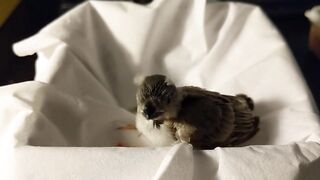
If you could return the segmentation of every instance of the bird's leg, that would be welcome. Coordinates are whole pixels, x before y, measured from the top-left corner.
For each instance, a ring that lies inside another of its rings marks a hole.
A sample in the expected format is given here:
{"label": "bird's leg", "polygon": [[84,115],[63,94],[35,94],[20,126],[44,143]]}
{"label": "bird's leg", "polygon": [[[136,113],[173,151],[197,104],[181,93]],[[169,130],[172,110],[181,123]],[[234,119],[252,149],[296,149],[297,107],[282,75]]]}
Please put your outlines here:
{"label": "bird's leg", "polygon": [[183,142],[190,143],[191,139],[191,135],[194,133],[195,129],[195,128],[187,124],[183,124],[183,125],[177,127],[176,136],[177,139],[181,142]]}
{"label": "bird's leg", "polygon": [[126,124],[126,125],[118,127],[116,128],[119,130],[136,130],[136,126],[133,124]]}
{"label": "bird's leg", "polygon": [[180,141],[186,143],[190,143],[190,137],[184,137],[180,138]]}

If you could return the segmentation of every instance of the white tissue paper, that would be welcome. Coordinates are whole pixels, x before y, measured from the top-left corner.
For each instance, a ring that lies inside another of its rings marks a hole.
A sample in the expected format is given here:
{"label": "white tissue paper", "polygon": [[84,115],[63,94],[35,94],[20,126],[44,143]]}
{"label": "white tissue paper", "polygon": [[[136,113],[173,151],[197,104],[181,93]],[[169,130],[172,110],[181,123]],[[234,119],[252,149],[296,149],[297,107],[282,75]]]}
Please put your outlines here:
{"label": "white tissue paper", "polygon": [[[320,179],[320,133],[319,118],[308,89],[285,42],[276,29],[258,7],[248,4],[208,2],[201,0],[156,0],[150,4],[145,6],[126,2],[89,1],[82,4],[65,14],[44,28],[37,34],[14,45],[14,50],[17,55],[22,56],[38,53],[35,81],[0,87],[0,179],[36,180],[139,179],[174,180],[223,179],[282,179]],[[129,111],[134,108],[136,87],[133,80],[137,77],[157,73],[166,74],[179,85],[193,85],[227,94],[246,93],[256,101],[256,113],[261,119],[260,132],[242,147],[226,148],[217,148],[213,150],[195,151],[187,144],[180,144],[170,147],[151,147],[147,141],[134,130],[124,130],[120,128],[134,123],[135,115]]]}

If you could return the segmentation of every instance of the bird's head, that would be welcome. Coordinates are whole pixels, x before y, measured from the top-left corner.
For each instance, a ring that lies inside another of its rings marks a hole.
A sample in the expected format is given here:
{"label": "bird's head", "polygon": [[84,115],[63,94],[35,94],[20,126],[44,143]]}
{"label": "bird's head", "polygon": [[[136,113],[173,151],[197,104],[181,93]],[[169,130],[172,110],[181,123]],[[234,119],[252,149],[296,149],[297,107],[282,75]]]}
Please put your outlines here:
{"label": "bird's head", "polygon": [[166,118],[169,118],[176,115],[178,100],[178,95],[176,86],[164,75],[152,75],[146,77],[138,88],[137,95],[136,94],[137,100],[138,111],[147,119],[150,120],[162,120]]}

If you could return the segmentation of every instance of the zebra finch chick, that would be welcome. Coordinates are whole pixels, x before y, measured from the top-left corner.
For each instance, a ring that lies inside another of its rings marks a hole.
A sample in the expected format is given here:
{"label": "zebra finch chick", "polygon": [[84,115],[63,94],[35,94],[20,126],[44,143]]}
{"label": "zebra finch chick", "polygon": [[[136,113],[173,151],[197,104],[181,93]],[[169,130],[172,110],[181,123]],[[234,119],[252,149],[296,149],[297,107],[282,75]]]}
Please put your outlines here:
{"label": "zebra finch chick", "polygon": [[145,78],[139,87],[136,95],[137,101],[137,106],[136,127],[154,146],[169,146],[176,142],[186,142],[190,143],[197,149],[212,149],[218,146],[232,146],[240,144],[251,138],[258,130],[259,118],[253,115],[253,111],[254,105],[252,99],[244,95],[238,95],[234,96],[224,95],[196,87],[189,86],[177,87],[166,76],[160,75],[153,75]]}

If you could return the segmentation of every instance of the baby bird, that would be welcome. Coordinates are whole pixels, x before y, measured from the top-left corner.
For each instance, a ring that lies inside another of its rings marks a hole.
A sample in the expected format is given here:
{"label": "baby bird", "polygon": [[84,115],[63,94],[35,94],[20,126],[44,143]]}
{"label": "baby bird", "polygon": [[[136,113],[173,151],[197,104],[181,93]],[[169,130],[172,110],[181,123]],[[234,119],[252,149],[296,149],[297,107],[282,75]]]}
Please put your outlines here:
{"label": "baby bird", "polygon": [[238,95],[234,96],[224,95],[196,87],[189,86],[177,87],[165,76],[161,75],[153,75],[145,78],[139,87],[136,95],[137,103],[136,128],[156,146],[167,146],[179,142],[184,142],[191,143],[195,149],[213,149],[218,146],[234,146],[242,143],[249,139],[258,132],[259,118],[253,115],[254,104],[251,98],[244,95]]}

